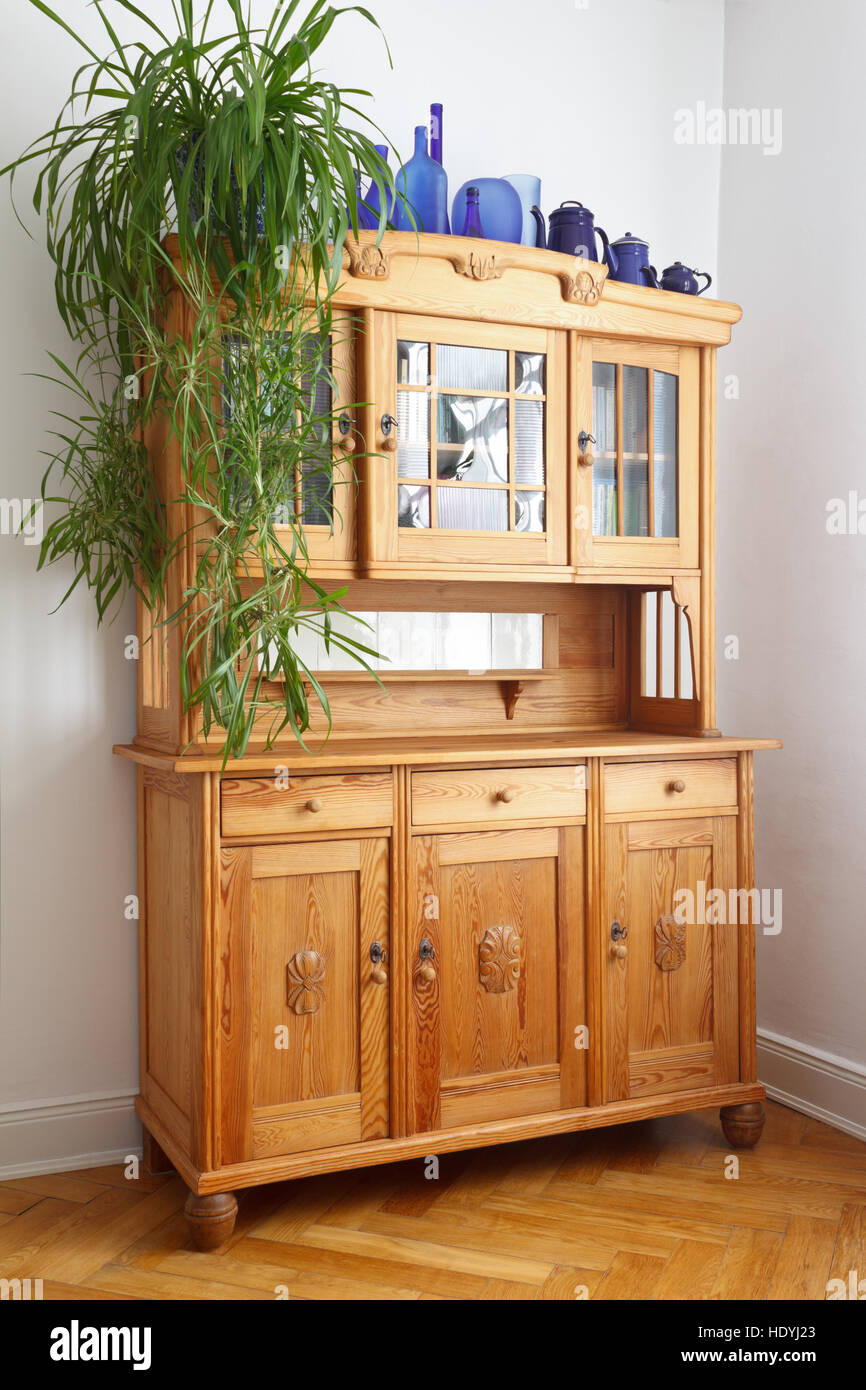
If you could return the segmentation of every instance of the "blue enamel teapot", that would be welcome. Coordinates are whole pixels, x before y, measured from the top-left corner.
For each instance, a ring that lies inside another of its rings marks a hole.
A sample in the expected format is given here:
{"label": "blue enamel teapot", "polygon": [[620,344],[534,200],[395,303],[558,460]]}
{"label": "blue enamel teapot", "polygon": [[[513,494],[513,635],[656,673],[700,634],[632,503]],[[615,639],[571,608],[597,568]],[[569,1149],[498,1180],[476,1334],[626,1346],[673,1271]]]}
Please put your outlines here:
{"label": "blue enamel teapot", "polygon": [[546,232],[543,214],[537,206],[532,207],[531,214],[537,226],[536,246],[598,262],[595,238],[597,233],[602,243],[602,259],[608,261],[609,241],[604,230],[594,225],[594,214],[578,201],[567,200],[549,215],[549,232]]}
{"label": "blue enamel teapot", "polygon": [[628,232],[610,245],[608,251],[608,261],[611,278],[620,282],[642,286],[651,285],[658,289],[655,273],[649,263],[649,247],[646,241]]}
{"label": "blue enamel teapot", "polygon": [[[681,262],[678,261],[664,270],[660,281],[658,281],[654,267],[648,266],[649,282],[653,287],[673,292],[694,295],[702,294],[712,285],[712,277],[707,273],[690,269]],[[703,287],[699,287],[698,278],[705,278],[706,283]]]}

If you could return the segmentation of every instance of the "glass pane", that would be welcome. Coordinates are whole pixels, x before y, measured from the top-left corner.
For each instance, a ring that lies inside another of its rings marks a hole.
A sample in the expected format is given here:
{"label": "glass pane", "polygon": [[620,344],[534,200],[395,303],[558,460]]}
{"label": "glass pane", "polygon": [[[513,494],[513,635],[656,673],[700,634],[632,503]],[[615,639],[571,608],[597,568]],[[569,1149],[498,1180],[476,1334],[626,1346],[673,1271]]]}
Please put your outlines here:
{"label": "glass pane", "polygon": [[398,526],[410,528],[430,528],[430,495],[429,488],[423,487],[399,486],[398,491]]}
{"label": "glass pane", "polygon": [[437,384],[440,389],[477,390],[505,393],[508,389],[508,352],[504,350],[448,345],[437,345],[436,368]]}
{"label": "glass pane", "polygon": [[398,476],[412,478],[427,478],[430,474],[429,439],[430,398],[428,392],[397,391],[398,445]]}
{"label": "glass pane", "polygon": [[615,535],[617,531],[616,424],[616,369],[613,363],[594,362],[592,372],[593,415],[592,432],[596,442],[593,448],[594,459],[593,472],[593,535]]}
{"label": "glass pane", "polygon": [[622,371],[623,410],[623,534],[627,536],[647,536],[649,532],[648,519],[648,372],[646,368],[624,365]]}
{"label": "glass pane", "polygon": [[506,400],[495,398],[439,395],[437,402],[437,474],[439,478],[478,482],[491,481],[506,482],[508,475],[508,406]]}
{"label": "glass pane", "polygon": [[545,495],[543,491],[516,491],[515,496],[515,531],[522,531],[543,532],[545,528]]}
{"label": "glass pane", "polygon": [[677,499],[678,477],[677,452],[678,380],[675,375],[656,371],[654,375],[653,395],[654,403],[654,514],[655,536],[676,537],[678,533],[677,524]]}
{"label": "glass pane", "polygon": [[477,488],[461,488],[452,486],[437,488],[437,515],[439,528],[452,529],[507,532],[508,528],[508,494],[505,490],[499,491]]}
{"label": "glass pane", "polygon": [[520,400],[515,402],[515,482],[544,485],[544,405],[541,401]]}
{"label": "glass pane", "polygon": [[545,376],[546,358],[544,354],[535,353],[515,352],[515,393],[522,395],[543,395],[545,391]]}
{"label": "glass pane", "polygon": [[427,385],[429,378],[429,344],[403,340],[397,340],[397,380],[400,385]]}

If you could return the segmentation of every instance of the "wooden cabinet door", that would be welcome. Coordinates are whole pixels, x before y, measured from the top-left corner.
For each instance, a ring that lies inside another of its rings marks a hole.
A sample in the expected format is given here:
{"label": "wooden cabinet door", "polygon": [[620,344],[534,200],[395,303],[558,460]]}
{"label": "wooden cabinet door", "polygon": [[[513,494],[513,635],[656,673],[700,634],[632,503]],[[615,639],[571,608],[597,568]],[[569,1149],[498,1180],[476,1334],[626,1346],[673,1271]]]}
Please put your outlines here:
{"label": "wooden cabinet door", "polygon": [[[644,345],[574,335],[573,447],[577,450],[576,504],[573,521],[577,569],[653,570],[696,569],[699,564],[699,349],[665,344]],[[577,442],[582,431],[594,437],[583,453]],[[584,462],[591,451],[592,463]]]}
{"label": "wooden cabinet door", "polygon": [[409,1132],[458,1126],[582,1105],[585,1099],[585,1058],[580,1031],[584,1022],[583,886],[584,828],[580,827],[503,831],[416,837],[413,841],[414,872],[410,890],[408,1048]]}
{"label": "wooden cabinet door", "polygon": [[[484,567],[564,566],[567,562],[566,431],[566,334],[551,330],[390,314],[377,315],[375,353],[376,451],[385,451],[373,464],[388,480],[380,489],[381,506],[369,512],[370,535],[365,537],[365,553],[373,562],[421,568],[453,565],[483,571]],[[396,428],[385,435],[381,421],[391,416]]]}
{"label": "wooden cabinet door", "polygon": [[375,969],[370,954],[375,941],[388,953],[389,845],[384,837],[230,848],[222,851],[222,908],[218,990],[219,1091],[218,1098],[220,1163],[228,1164],[388,1136],[389,1095],[388,1054],[390,962]]}
{"label": "wooden cabinet door", "polygon": [[[738,1037],[738,926],[729,924],[731,891],[737,887],[736,815],[664,820],[632,821],[608,824],[605,831],[604,904],[602,959],[605,992],[606,1102],[725,1084],[739,1080]],[[716,888],[725,891],[725,910],[717,909],[718,896],[709,897]],[[627,937],[615,939],[614,923],[627,930]],[[673,916],[677,907],[688,920],[683,925]],[[689,890],[691,896],[677,897],[678,890]]]}

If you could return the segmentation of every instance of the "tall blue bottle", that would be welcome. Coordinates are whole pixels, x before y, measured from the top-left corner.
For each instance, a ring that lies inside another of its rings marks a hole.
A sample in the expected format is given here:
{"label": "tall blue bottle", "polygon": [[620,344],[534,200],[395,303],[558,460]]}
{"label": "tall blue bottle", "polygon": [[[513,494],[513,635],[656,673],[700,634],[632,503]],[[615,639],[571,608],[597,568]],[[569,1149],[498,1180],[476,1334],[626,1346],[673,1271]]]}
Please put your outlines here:
{"label": "tall blue bottle", "polygon": [[443,167],[430,157],[427,151],[427,135],[426,126],[415,126],[415,148],[413,156],[396,175],[398,197],[396,206],[398,230],[415,230],[407,206],[411,207],[418,231],[444,233],[448,231],[447,200],[447,176]]}
{"label": "tall blue bottle", "polygon": [[[430,157],[443,166],[443,103],[432,103],[430,109]],[[450,233],[451,229],[448,217],[446,198],[446,223],[444,231]]]}

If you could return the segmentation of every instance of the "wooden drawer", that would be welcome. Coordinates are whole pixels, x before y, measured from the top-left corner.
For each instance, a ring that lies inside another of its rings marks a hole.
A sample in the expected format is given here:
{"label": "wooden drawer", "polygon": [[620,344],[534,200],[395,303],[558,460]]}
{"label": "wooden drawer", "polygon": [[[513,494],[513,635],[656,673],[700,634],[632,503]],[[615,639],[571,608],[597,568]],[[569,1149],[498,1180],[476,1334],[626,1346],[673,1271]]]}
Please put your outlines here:
{"label": "wooden drawer", "polygon": [[660,812],[668,814],[704,808],[737,808],[737,775],[736,758],[708,759],[607,765],[604,772],[605,810],[606,815],[635,815]]}
{"label": "wooden drawer", "polygon": [[583,817],[586,811],[585,764],[571,766],[419,772],[412,775],[412,819],[415,826],[462,824],[490,824],[537,819]]}
{"label": "wooden drawer", "polygon": [[389,772],[372,774],[291,777],[287,787],[278,784],[273,777],[263,778],[224,779],[222,783],[222,832],[224,836],[271,834],[309,830],[331,830],[372,828],[390,825],[393,820],[392,778]]}

